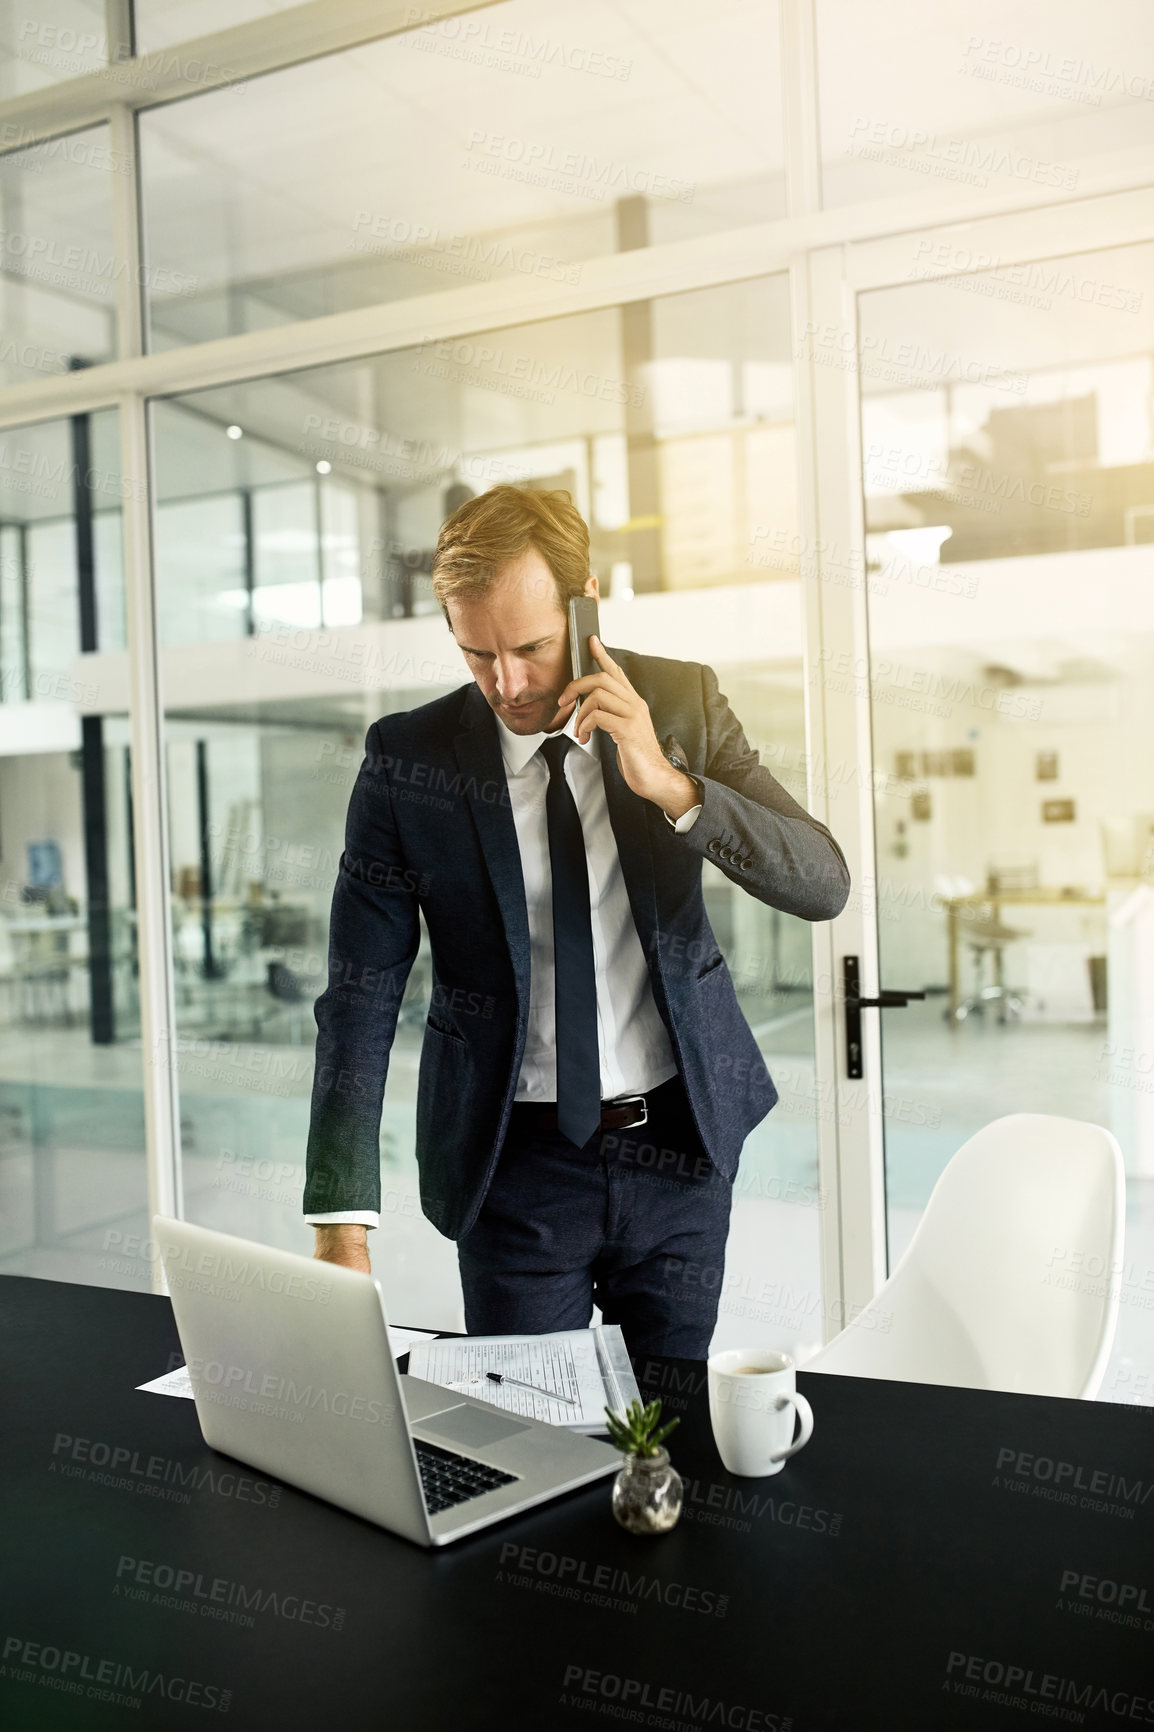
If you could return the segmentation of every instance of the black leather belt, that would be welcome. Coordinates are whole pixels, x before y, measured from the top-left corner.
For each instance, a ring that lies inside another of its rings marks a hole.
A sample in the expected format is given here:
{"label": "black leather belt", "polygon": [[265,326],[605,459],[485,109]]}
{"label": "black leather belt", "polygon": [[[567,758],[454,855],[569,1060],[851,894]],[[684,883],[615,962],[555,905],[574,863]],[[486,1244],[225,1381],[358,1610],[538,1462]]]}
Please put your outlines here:
{"label": "black leather belt", "polygon": [[[648,1103],[645,1095],[633,1095],[602,1102],[599,1129],[603,1131],[626,1129],[645,1124],[648,1119]],[[520,1121],[538,1130],[554,1130],[558,1128],[556,1103],[538,1105],[530,1102],[514,1103],[513,1110]]]}

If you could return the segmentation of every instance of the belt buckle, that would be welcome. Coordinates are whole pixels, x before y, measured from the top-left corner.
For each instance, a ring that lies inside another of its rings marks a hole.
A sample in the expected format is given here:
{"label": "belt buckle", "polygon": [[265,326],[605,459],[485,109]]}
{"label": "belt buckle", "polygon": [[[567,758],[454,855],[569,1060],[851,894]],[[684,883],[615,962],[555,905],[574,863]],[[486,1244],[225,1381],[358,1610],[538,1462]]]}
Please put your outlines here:
{"label": "belt buckle", "polygon": [[632,1119],[629,1124],[619,1128],[625,1129],[634,1128],[646,1124],[648,1120],[648,1105],[645,1095],[640,1094],[634,1096],[620,1097],[612,1102],[612,1106],[627,1106],[635,1103],[640,1110],[640,1117]]}

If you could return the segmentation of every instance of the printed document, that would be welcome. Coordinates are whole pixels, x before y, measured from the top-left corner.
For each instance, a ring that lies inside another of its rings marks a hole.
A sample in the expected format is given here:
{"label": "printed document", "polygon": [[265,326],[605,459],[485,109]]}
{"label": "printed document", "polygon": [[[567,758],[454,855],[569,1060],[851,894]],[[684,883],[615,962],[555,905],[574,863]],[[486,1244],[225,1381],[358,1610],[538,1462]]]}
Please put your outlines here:
{"label": "printed document", "polygon": [[[616,1324],[528,1337],[498,1336],[432,1340],[415,1346],[410,1354],[409,1374],[490,1403],[512,1413],[586,1433],[606,1431],[605,1407],[620,1413],[639,1393],[620,1329]],[[488,1372],[499,1372],[506,1381],[492,1382]]]}

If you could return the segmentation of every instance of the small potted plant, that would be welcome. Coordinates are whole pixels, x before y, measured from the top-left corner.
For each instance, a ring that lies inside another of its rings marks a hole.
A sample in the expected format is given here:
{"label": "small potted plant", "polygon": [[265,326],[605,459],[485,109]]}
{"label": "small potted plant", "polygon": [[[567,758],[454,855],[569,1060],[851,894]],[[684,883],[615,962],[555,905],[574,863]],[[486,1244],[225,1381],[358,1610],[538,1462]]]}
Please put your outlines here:
{"label": "small potted plant", "polygon": [[680,1422],[677,1417],[658,1429],[662,1403],[658,1398],[644,1407],[636,1398],[621,1416],[606,1408],[607,1426],[611,1442],[626,1458],[613,1483],[612,1504],[615,1520],[629,1531],[640,1535],[666,1532],[676,1524],[682,1508],[683,1485],[662,1442]]}

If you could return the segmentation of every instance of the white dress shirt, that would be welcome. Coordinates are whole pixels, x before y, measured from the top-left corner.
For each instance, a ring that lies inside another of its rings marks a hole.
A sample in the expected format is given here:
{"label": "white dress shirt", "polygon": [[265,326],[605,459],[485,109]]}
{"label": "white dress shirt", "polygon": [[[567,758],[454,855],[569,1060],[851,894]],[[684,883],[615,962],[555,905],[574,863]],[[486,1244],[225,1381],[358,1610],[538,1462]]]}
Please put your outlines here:
{"label": "white dress shirt", "polygon": [[[644,953],[636,930],[608,810],[600,762],[600,730],[594,729],[587,744],[576,743],[564,758],[564,772],[580,817],[588,866],[595,969],[602,1099],[645,1093],[677,1073],[668,1034],[655,1004]],[[515,1095],[516,1101],[551,1102],[556,1100],[555,977],[551,873],[546,814],[549,771],[539,749],[547,734],[518,735],[497,717],[497,722],[524,878],[531,949],[530,1003],[525,1047]],[[378,1213],[354,1210],[307,1215],[309,1224],[354,1223],[377,1227]],[[677,820],[665,819],[679,834],[691,829],[702,807],[697,804]],[[577,717],[574,713],[560,732],[574,739]]]}
{"label": "white dress shirt", "polygon": [[[597,999],[598,1038],[602,1099],[647,1092],[677,1072],[671,1046],[654,1000],[644,953],[635,927],[608,810],[599,756],[599,730],[594,729],[587,745],[575,744],[564,759],[564,773],[579,814],[587,859]],[[546,734],[518,735],[509,730],[498,715],[497,719],[525,885],[531,952],[530,1002],[525,1047],[515,1097],[516,1101],[552,1102],[557,1099],[556,1075],[555,978],[551,874],[546,813],[549,770],[539,750]],[[575,715],[560,732],[575,738]]]}

